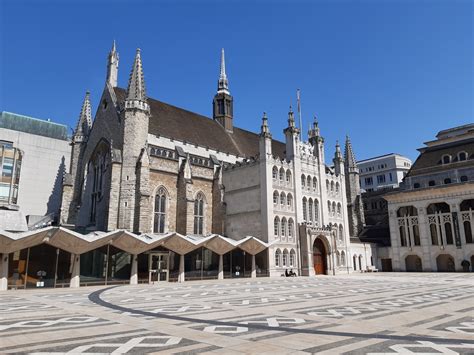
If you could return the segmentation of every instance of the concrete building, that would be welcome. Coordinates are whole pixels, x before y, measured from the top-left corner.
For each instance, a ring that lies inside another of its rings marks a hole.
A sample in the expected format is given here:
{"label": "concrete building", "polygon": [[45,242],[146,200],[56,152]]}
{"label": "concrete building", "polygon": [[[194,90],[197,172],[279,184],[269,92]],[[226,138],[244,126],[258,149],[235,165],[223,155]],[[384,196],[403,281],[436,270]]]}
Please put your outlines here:
{"label": "concrete building", "polygon": [[425,143],[425,147],[419,149],[420,154],[405,178],[398,191],[386,194],[384,198],[388,201],[388,210],[390,223],[391,245],[390,251],[394,270],[409,271],[459,271],[472,269],[474,262],[474,246],[472,233],[474,220],[474,123],[441,131],[437,134],[436,139]]}
{"label": "concrete building", "polygon": [[412,164],[410,159],[399,154],[393,153],[363,160],[357,162],[360,174],[360,185],[363,190],[368,192],[375,191],[382,188],[394,188],[399,186]]}
{"label": "concrete building", "polygon": [[[74,232],[62,228],[38,231],[13,238],[10,234],[4,236],[10,258],[31,264],[31,254],[55,256],[64,271],[61,283],[69,282],[72,286],[121,282],[179,281],[210,278],[280,276],[289,268],[301,275],[330,274],[366,269],[376,257],[373,245],[361,243],[356,237],[363,227],[363,211],[359,183],[359,173],[350,140],[346,138],[344,158],[338,143],[331,164],[326,164],[325,145],[316,120],[309,132],[309,141],[303,142],[290,107],[284,142],[272,139],[268,117],[263,116],[261,129],[258,134],[238,128],[235,124],[233,101],[226,73],[224,54],[222,50],[220,72],[212,106],[213,118],[208,118],[147,97],[140,50],[137,50],[127,89],[118,88],[118,55],[115,43],[108,57],[106,84],[93,121],[89,93],[85,97],[77,127],[73,135],[70,170],[64,177],[60,223]],[[58,272],[51,264],[50,272],[54,275]],[[55,286],[59,280],[53,279],[48,283]],[[29,279],[21,276],[15,280]]]}
{"label": "concrete building", "polygon": [[0,112],[0,148],[2,152],[2,175],[0,185],[0,203],[2,207],[0,225],[1,229],[13,231],[22,231],[27,230],[27,220],[30,227],[39,222],[47,223],[58,219],[61,205],[62,180],[65,172],[69,167],[70,147],[67,137],[67,126],[47,121],[7,112]]}

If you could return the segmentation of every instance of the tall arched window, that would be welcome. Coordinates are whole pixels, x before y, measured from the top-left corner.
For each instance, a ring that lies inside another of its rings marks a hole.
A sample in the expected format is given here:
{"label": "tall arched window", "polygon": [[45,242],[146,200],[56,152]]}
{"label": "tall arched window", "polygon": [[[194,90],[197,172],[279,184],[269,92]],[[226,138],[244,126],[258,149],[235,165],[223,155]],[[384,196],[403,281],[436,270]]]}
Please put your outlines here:
{"label": "tall arched window", "polygon": [[465,242],[469,244],[473,243],[473,235],[474,213],[474,199],[470,199],[468,200],[464,200],[460,205],[461,215],[461,219],[463,222],[464,234],[465,238]]}
{"label": "tall arched window", "polygon": [[286,172],[286,181],[287,185],[291,185],[291,172],[292,171],[288,170]]}
{"label": "tall arched window", "polygon": [[272,170],[272,177],[274,181],[275,179],[275,182],[278,178],[278,169],[275,165]]}
{"label": "tall arched window", "polygon": [[285,208],[286,204],[286,196],[284,192],[281,192],[280,197],[280,203],[282,208]]}
{"label": "tall arched window", "polygon": [[290,218],[288,221],[288,235],[289,239],[292,239],[293,237],[293,232],[294,224],[293,219]]}
{"label": "tall arched window", "polygon": [[161,187],[158,191],[155,197],[154,210],[154,224],[153,229],[154,233],[165,233],[166,211],[166,193],[165,189]]}
{"label": "tall arched window", "polygon": [[331,192],[334,192],[334,182],[332,181],[331,180],[330,187]]}
{"label": "tall arched window", "polygon": [[285,170],[282,168],[280,168],[279,175],[279,179],[282,184],[285,180]]}
{"label": "tall arched window", "polygon": [[336,187],[336,191],[335,189],[336,194],[339,194],[340,186],[339,182],[336,182],[336,186],[335,184]]}
{"label": "tall arched window", "polygon": [[318,223],[319,221],[319,202],[316,198],[314,201],[314,208],[315,222]]}
{"label": "tall arched window", "polygon": [[279,234],[280,225],[280,221],[278,217],[275,217],[274,220],[274,234],[275,238],[278,238]]}
{"label": "tall arched window", "polygon": [[331,202],[329,201],[327,201],[328,209],[328,213],[330,216],[331,212]]}
{"label": "tall arched window", "polygon": [[[418,212],[416,207],[412,206],[402,206],[397,211],[397,218],[400,236],[400,246],[408,246],[419,245],[420,240],[418,231]],[[416,237],[414,232],[418,233]]]}
{"label": "tall arched window", "polygon": [[341,263],[340,258],[340,252],[338,251],[336,251],[336,266],[340,266]]}
{"label": "tall arched window", "polygon": [[276,205],[278,204],[279,200],[279,196],[278,191],[274,191],[273,196],[273,204]]}
{"label": "tall arched window", "polygon": [[336,204],[334,201],[332,204],[332,214],[335,215],[336,211]]}
{"label": "tall arched window", "polygon": [[302,205],[303,203],[303,220],[306,221],[307,219],[307,201],[305,196],[303,199]]}
{"label": "tall arched window", "polygon": [[310,190],[311,190],[311,182],[312,180],[310,176],[307,177],[307,182],[306,186],[307,184],[307,189]]}
{"label": "tall arched window", "polygon": [[427,212],[428,220],[432,242],[433,245],[438,245],[453,244],[453,236],[452,217],[449,205],[444,202],[438,203],[433,203],[427,206]]}
{"label": "tall arched window", "polygon": [[296,254],[294,249],[291,249],[290,253],[289,264],[290,267],[294,267],[296,264],[295,265],[296,258]]}
{"label": "tall arched window", "polygon": [[346,262],[345,252],[343,251],[341,251],[341,266],[345,266]]}
{"label": "tall arched window", "polygon": [[330,186],[329,180],[326,180],[326,191],[329,192]]}
{"label": "tall arched window", "polygon": [[301,181],[302,189],[303,189],[305,188],[306,180],[304,173],[301,177]]}
{"label": "tall arched window", "polygon": [[281,221],[281,235],[282,237],[286,237],[287,233],[287,222],[285,217],[283,217]]}
{"label": "tall arched window", "polygon": [[287,205],[289,210],[291,210],[293,205],[293,199],[291,194],[290,192],[287,196]]}
{"label": "tall arched window", "polygon": [[308,214],[309,220],[312,224],[313,220],[313,202],[311,198],[310,198],[308,202]]}
{"label": "tall arched window", "polygon": [[337,214],[340,218],[341,214],[341,205],[339,202],[337,205]]}
{"label": "tall arched window", "polygon": [[275,253],[275,265],[276,267],[280,267],[281,265],[281,250],[279,249],[277,249]]}
{"label": "tall arched window", "polygon": [[284,267],[288,266],[288,250],[286,249],[284,249],[283,254],[282,262],[282,266]]}
{"label": "tall arched window", "polygon": [[194,205],[194,234],[198,235],[202,235],[204,232],[203,226],[204,224],[204,197],[202,193],[198,193],[195,200]]}
{"label": "tall arched window", "polygon": [[341,223],[339,226],[339,238],[342,242],[344,240],[343,227]]}
{"label": "tall arched window", "polygon": [[318,190],[317,185],[317,178],[315,177],[313,177],[313,190],[316,192]]}

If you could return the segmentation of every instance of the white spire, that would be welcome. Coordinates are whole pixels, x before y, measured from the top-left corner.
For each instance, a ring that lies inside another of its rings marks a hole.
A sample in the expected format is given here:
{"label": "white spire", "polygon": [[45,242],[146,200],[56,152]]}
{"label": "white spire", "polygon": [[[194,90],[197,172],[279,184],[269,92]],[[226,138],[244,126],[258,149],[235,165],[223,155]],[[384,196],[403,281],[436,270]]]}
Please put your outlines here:
{"label": "white spire", "polygon": [[222,47],[221,54],[220,74],[218,82],[218,93],[224,93],[229,95],[228,82],[225,69],[225,55],[224,50]]}
{"label": "white spire", "polygon": [[113,87],[117,87],[118,77],[118,73],[119,57],[118,53],[116,49],[116,43],[114,39],[113,44],[113,45],[110,52],[109,52],[107,64],[107,77],[106,81]]}

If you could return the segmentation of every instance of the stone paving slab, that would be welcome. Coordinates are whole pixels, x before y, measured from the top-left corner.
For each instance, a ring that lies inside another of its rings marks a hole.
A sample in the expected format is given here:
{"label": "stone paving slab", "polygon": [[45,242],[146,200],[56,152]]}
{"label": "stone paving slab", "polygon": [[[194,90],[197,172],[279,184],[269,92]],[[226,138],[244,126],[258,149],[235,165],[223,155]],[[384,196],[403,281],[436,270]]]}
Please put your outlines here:
{"label": "stone paving slab", "polygon": [[93,287],[76,289],[45,289],[0,292],[0,353],[33,354],[97,353],[224,354],[338,354],[342,353],[355,354],[474,354],[474,274],[378,273],[293,278],[240,279],[187,282],[183,284],[135,285]]}

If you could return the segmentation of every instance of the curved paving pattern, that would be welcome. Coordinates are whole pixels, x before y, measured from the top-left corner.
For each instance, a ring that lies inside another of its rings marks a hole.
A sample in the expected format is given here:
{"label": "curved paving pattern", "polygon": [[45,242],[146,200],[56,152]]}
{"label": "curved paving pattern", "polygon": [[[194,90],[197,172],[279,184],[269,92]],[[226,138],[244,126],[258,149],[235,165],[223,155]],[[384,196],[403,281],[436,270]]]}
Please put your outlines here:
{"label": "curved paving pattern", "polygon": [[0,352],[5,353],[176,353],[190,354],[201,353],[349,353],[372,354],[443,353],[447,354],[474,353],[474,274],[358,274],[334,277],[208,281],[171,284],[23,291],[10,291],[0,294]]}

